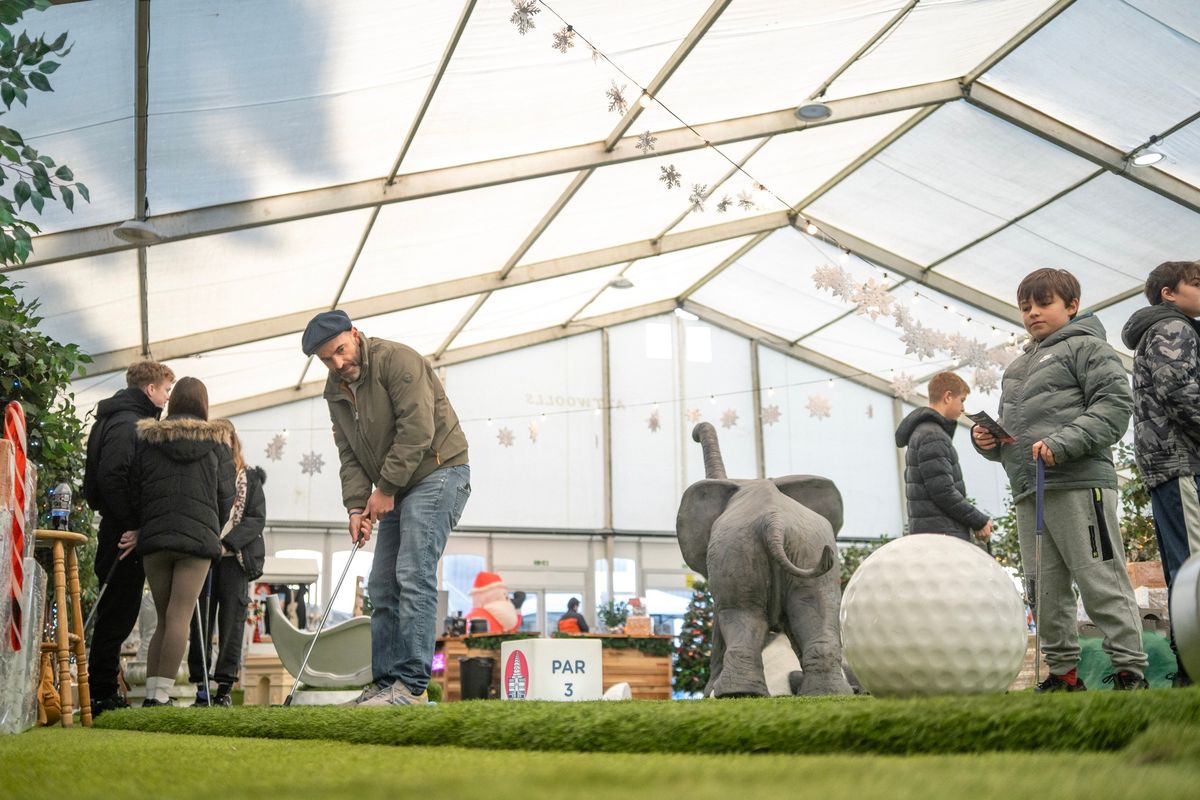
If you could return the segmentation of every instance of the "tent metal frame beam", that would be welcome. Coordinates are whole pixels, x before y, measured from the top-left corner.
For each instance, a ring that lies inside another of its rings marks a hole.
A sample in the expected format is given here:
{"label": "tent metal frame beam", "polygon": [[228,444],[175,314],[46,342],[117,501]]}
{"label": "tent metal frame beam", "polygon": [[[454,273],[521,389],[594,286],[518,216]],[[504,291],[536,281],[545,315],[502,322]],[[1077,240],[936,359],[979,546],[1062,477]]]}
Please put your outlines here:
{"label": "tent metal frame beam", "polygon": [[[165,243],[451,193],[700,149],[707,143],[724,144],[823,126],[952,101],[962,96],[957,78],[827,102],[833,112],[827,120],[805,123],[797,119],[792,108],[734,119],[656,132],[656,151],[644,155],[635,149],[636,137],[624,137],[612,152],[605,151],[603,141],[403,175],[390,187],[384,177],[354,183],[159,215],[150,218]],[[38,236],[33,241],[34,252],[25,264],[10,271],[131,249],[131,245],[113,237],[113,223]]]}
{"label": "tent metal frame beam", "polygon": [[[608,314],[580,320],[567,326],[558,325],[480,344],[448,351],[437,359],[430,359],[430,363],[436,368],[465,362],[550,342],[668,313],[678,307],[674,298]],[[210,409],[210,418],[225,418],[321,396],[326,382],[325,376],[317,380],[306,382],[299,386],[290,387],[214,405]]]}
{"label": "tent metal frame beam", "polygon": [[1200,189],[1153,167],[1134,167],[1128,162],[1126,153],[981,83],[977,83],[969,87],[966,96],[968,102],[1037,136],[1181,205],[1200,214]]}

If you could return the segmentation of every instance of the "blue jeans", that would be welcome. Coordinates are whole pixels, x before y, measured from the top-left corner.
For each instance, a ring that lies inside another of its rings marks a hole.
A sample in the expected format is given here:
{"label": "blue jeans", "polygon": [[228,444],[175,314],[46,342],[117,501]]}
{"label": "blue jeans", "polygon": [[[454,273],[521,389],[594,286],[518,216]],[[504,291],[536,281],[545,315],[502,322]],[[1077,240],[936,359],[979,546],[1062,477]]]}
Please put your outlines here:
{"label": "blue jeans", "polygon": [[399,681],[416,695],[424,692],[430,679],[437,624],[437,565],[451,529],[457,524],[471,491],[469,466],[461,465],[437,470],[414,486],[398,501],[394,510],[380,520],[368,590],[373,609],[371,620],[372,670],[375,682],[387,685]]}

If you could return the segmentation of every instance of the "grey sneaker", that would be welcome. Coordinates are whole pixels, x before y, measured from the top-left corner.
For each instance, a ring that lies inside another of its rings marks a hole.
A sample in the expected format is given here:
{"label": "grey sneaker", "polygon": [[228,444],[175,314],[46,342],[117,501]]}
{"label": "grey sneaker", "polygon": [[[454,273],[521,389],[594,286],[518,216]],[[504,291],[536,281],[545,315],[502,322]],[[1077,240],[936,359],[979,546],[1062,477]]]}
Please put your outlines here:
{"label": "grey sneaker", "polygon": [[369,700],[377,694],[382,692],[387,688],[377,683],[372,683],[363,689],[359,696],[351,700],[337,704],[344,707],[356,706],[364,703]]}
{"label": "grey sneaker", "polygon": [[363,701],[358,705],[367,706],[408,705],[416,705],[429,703],[427,693],[423,692],[419,695],[415,695],[405,686],[397,681]]}

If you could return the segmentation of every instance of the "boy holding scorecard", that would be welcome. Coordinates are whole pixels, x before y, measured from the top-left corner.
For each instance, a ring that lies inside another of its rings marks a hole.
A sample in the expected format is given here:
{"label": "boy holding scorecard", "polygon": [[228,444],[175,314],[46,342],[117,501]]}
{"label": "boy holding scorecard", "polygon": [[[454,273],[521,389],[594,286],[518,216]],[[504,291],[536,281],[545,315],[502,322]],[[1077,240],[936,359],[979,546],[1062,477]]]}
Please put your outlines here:
{"label": "boy holding scorecard", "polygon": [[1114,672],[1103,680],[1118,690],[1148,688],[1144,675],[1147,663],[1141,640],[1141,619],[1126,570],[1117,514],[1117,478],[1110,449],[1128,429],[1133,400],[1126,373],[1099,320],[1089,313],[1077,317],[1081,289],[1077,279],[1066,270],[1040,269],[1026,276],[1017,289],[1018,304],[1031,341],[1003,375],[999,422],[1016,442],[1001,442],[983,426],[972,427],[972,443],[985,458],[1002,462],[1011,484],[1016,510],[1021,557],[1027,573],[1035,562],[1035,469],[1039,455],[1046,465],[1044,515],[1045,529],[1036,602],[1042,647],[1050,674],[1037,688],[1038,692],[1085,690],[1076,670],[1080,656],[1072,580],[1078,586],[1085,611],[1104,634],[1103,648],[1113,662]]}

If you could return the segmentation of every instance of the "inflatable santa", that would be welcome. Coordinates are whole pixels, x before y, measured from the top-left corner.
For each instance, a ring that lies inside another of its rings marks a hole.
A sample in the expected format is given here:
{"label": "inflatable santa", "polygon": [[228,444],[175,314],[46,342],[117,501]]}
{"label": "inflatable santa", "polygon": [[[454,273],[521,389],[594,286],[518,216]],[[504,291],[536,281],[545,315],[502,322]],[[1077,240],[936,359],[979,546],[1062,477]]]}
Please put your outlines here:
{"label": "inflatable santa", "polygon": [[487,622],[487,633],[506,633],[516,631],[522,625],[522,618],[507,592],[507,588],[500,576],[496,573],[481,571],[476,575],[471,592],[474,607],[467,613],[468,627],[472,619],[481,619]]}

